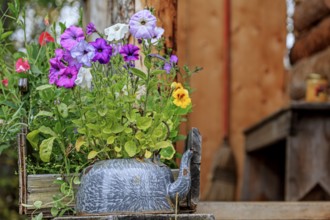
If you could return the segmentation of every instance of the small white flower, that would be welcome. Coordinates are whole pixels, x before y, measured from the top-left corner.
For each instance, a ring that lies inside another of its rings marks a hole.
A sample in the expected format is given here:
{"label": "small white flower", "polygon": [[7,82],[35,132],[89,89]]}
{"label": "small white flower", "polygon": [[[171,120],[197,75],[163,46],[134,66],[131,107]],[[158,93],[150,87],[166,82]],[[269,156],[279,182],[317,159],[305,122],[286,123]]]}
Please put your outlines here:
{"label": "small white flower", "polygon": [[129,29],[129,26],[127,24],[123,24],[119,23],[105,29],[104,31],[107,36],[107,40],[110,41],[116,40],[117,41],[123,38],[124,38],[125,34],[128,33]]}
{"label": "small white flower", "polygon": [[78,73],[77,77],[75,81],[75,84],[79,86],[84,89],[86,88],[91,89],[92,73],[91,75],[90,68],[87,68],[81,67]]}

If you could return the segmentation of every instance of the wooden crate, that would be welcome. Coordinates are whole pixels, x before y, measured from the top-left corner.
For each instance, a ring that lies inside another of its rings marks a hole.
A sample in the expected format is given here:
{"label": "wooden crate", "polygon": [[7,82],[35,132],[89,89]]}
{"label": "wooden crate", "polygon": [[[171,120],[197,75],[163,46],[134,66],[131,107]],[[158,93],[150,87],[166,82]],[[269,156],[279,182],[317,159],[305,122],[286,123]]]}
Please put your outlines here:
{"label": "wooden crate", "polygon": [[[25,128],[18,136],[18,147],[19,185],[19,213],[26,215],[36,214],[43,211],[43,217],[52,217],[50,211],[52,205],[45,206],[45,208],[35,211],[35,207],[24,206],[24,204],[31,205],[36,201],[40,200],[45,204],[52,202],[53,195],[59,193],[60,187],[59,185],[53,182],[62,175],[58,174],[51,174],[29,175],[27,173],[26,167],[27,147],[26,136],[27,132]],[[194,155],[192,159],[191,166],[192,184],[191,189],[185,200],[180,202],[180,213],[190,213],[195,212],[199,201],[200,185],[200,178],[201,142],[197,143],[193,141],[192,136],[197,134],[200,141],[201,141],[198,130],[194,128],[190,132],[187,141],[186,146],[193,149],[198,153]],[[179,171],[178,169],[173,169],[172,172],[175,179],[177,178]]]}

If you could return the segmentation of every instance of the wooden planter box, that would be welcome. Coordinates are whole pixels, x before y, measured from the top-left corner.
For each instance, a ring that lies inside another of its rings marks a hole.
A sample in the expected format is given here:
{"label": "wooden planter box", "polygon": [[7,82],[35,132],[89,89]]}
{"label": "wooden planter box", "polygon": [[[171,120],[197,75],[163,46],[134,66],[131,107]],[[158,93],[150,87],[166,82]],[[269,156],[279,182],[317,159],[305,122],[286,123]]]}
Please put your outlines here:
{"label": "wooden planter box", "polygon": [[[29,207],[23,206],[23,204],[32,205],[36,201],[40,200],[45,204],[52,202],[52,196],[60,192],[60,186],[53,182],[62,175],[58,174],[51,174],[29,175],[27,173],[26,167],[27,147],[26,136],[27,132],[25,128],[18,136],[18,148],[19,184],[19,213],[21,214],[30,216],[32,213],[37,214],[43,212],[43,217],[52,217],[51,212],[50,214],[51,205],[45,207],[45,208],[35,211],[35,207]],[[201,154],[193,157],[191,165],[192,184],[191,189],[185,201],[180,202],[180,213],[191,213],[196,211],[198,200],[199,202],[200,170],[200,164]],[[172,170],[175,180],[178,175],[178,169]],[[191,142],[186,144],[191,147],[199,146],[200,149],[200,144],[195,144]],[[191,131],[189,135],[193,134]]]}

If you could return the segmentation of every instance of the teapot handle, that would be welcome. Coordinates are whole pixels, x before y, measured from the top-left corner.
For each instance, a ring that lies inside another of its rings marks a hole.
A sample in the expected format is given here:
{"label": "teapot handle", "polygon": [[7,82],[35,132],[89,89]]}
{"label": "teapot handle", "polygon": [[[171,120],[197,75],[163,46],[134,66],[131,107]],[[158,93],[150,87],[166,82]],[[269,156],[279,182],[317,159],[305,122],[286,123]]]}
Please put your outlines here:
{"label": "teapot handle", "polygon": [[189,132],[188,137],[186,141],[185,150],[192,150],[193,152],[193,156],[192,156],[190,168],[191,172],[191,188],[187,196],[187,207],[185,207],[189,210],[196,211],[197,205],[199,201],[200,197],[200,168],[201,162],[202,142],[202,138],[198,129],[196,128],[192,128]]}

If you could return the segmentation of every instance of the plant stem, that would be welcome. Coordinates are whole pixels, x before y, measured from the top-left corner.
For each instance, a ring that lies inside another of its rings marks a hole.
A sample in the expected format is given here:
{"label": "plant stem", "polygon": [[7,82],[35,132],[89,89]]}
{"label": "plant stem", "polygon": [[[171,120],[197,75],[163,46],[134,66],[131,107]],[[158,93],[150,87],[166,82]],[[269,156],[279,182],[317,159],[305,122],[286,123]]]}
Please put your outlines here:
{"label": "plant stem", "polygon": [[146,90],[146,96],[145,100],[144,107],[143,115],[145,116],[147,111],[147,105],[149,93],[149,89],[148,86],[149,88],[150,74],[150,68],[148,68],[147,71],[148,77],[147,75]]}

